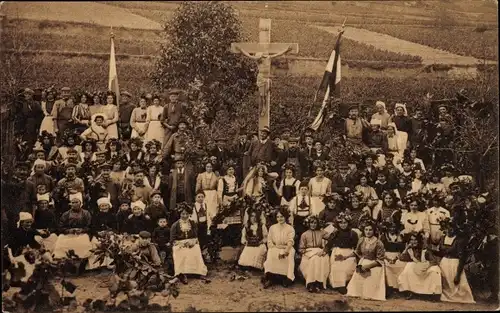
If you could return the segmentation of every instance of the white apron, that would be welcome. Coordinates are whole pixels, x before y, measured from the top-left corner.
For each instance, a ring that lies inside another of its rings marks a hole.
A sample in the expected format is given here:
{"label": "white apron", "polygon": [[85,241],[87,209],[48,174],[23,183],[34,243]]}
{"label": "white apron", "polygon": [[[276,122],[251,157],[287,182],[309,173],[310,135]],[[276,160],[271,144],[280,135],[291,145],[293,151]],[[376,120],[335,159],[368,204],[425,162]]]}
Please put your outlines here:
{"label": "white apron", "polygon": [[329,280],[331,287],[336,288],[345,287],[347,283],[352,277],[355,271],[356,267],[356,257],[351,257],[345,260],[341,261],[335,261],[335,255],[349,256],[353,253],[353,249],[347,248],[341,248],[335,247],[332,251],[330,259],[330,267]]}
{"label": "white apron", "polygon": [[[352,278],[349,283],[347,287],[347,296],[354,297],[359,297],[363,299],[376,300],[385,301],[385,273],[384,266],[379,266],[371,269],[370,274],[364,277],[359,273],[355,271]],[[358,264],[361,265],[366,265],[371,263],[374,261],[365,259],[361,259]]]}
{"label": "white apron", "polygon": [[[175,275],[184,274],[197,274],[202,276],[206,276],[208,271],[206,266],[204,263],[198,239],[192,239],[176,240],[172,249],[173,253],[174,267]],[[183,247],[182,245],[188,242],[197,242],[192,248]]]}
{"label": "white apron", "polygon": [[250,246],[244,247],[239,259],[237,263],[241,266],[246,266],[255,268],[263,270],[264,266],[264,262],[266,258],[267,248],[265,244],[262,244],[256,247]]}
{"label": "white apron", "polygon": [[418,294],[432,295],[435,294],[441,294],[442,292],[441,271],[438,265],[430,266],[429,262],[425,260],[425,250],[423,250],[421,258],[421,262],[407,262],[407,263],[403,271],[398,278],[399,292],[409,291]]}
{"label": "white apron", "polygon": [[[385,265],[385,271],[387,283],[387,286],[393,288],[398,288],[398,278],[404,269],[407,263],[408,262],[402,262],[398,259],[394,264],[390,264],[387,260],[384,261]],[[399,255],[399,253],[397,252],[389,252],[385,251],[385,256],[391,259],[393,259]]]}
{"label": "white apron", "polygon": [[92,245],[89,238],[88,234],[80,234],[78,235],[74,234],[70,234],[66,235],[64,234],[59,235],[55,245],[54,252],[54,258],[57,259],[66,258],[66,253],[70,250],[74,250],[75,254],[82,259],[90,257],[91,253]]}
{"label": "white apron", "polygon": [[[97,260],[96,256],[92,253],[89,258],[86,266],[86,270],[91,270],[103,267],[107,267],[110,266],[113,261],[113,259],[109,257],[106,256],[102,265],[98,263],[94,262]],[[91,241],[92,247],[92,249],[96,249],[98,244],[99,244],[99,240],[95,237],[93,237]]]}
{"label": "white apron", "polygon": [[[139,138],[144,139],[144,138],[146,134],[145,132],[143,136],[141,136],[139,135],[137,131],[133,128],[132,127],[131,138]],[[141,131],[145,131],[144,130],[146,126],[146,122],[137,122],[136,121],[135,126],[141,129]]]}
{"label": "white apron", "polygon": [[461,273],[459,285],[455,285],[453,281],[457,272],[459,261],[458,259],[452,259],[444,257],[442,258],[439,266],[441,270],[442,280],[442,288],[441,301],[449,302],[468,303],[475,303],[470,286],[469,285],[464,271]]}
{"label": "white apron", "polygon": [[271,273],[286,276],[292,281],[295,279],[294,269],[295,265],[295,250],[292,248],[290,249],[289,254],[286,259],[279,259],[280,252],[284,252],[285,250],[284,248],[282,249],[276,247],[272,247],[274,248],[269,249],[267,255],[266,261],[264,263],[264,269],[265,273]]}
{"label": "white apron", "polygon": [[163,127],[160,121],[156,120],[153,120],[149,122],[149,126],[147,131],[144,137],[145,137],[145,142],[148,142],[155,139],[157,140],[163,145],[164,138],[164,134],[165,132]]}
{"label": "white apron", "polygon": [[328,255],[321,257],[315,254],[324,250],[320,248],[308,248],[306,253],[302,257],[301,262],[299,268],[302,274],[306,281],[306,286],[310,283],[317,282],[315,281],[323,283],[323,288],[327,289],[326,288],[327,281],[329,272],[329,259]]}

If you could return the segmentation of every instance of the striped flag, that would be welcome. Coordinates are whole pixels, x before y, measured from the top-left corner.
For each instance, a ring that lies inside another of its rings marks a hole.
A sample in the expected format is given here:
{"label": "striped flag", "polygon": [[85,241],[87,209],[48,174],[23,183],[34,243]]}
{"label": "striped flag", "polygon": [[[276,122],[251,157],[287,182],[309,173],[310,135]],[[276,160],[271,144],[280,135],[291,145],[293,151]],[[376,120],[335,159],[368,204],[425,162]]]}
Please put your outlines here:
{"label": "striped flag", "polygon": [[320,85],[315,95],[314,102],[316,102],[317,97],[321,90],[326,89],[323,100],[322,105],[318,114],[312,123],[309,128],[315,131],[317,131],[322,124],[325,118],[326,114],[326,108],[328,103],[333,95],[338,95],[340,91],[341,69],[340,46],[340,41],[343,30],[343,28],[338,36],[334,49],[331,54],[328,62],[326,66],[324,75]]}
{"label": "striped flag", "polygon": [[111,37],[111,43],[110,58],[109,77],[108,90],[110,90],[114,92],[116,96],[116,105],[120,105],[119,97],[120,97],[118,80],[116,66],[115,51],[114,40],[114,36],[112,32]]}

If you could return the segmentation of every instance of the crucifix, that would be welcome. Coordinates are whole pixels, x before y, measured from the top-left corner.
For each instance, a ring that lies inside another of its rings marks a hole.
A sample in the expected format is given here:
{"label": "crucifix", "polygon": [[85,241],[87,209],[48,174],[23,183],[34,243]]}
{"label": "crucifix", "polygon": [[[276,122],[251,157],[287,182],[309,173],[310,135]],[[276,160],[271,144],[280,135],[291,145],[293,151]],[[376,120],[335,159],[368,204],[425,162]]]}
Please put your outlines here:
{"label": "crucifix", "polygon": [[274,58],[279,57],[287,53],[294,54],[298,54],[298,43],[271,43],[270,37],[271,33],[271,19],[261,19],[259,21],[259,43],[248,43],[244,42],[231,44],[231,52],[236,53],[240,53],[249,58],[258,61],[258,67],[257,83],[258,91],[259,115],[259,129],[270,126],[270,98],[271,76],[271,59]]}

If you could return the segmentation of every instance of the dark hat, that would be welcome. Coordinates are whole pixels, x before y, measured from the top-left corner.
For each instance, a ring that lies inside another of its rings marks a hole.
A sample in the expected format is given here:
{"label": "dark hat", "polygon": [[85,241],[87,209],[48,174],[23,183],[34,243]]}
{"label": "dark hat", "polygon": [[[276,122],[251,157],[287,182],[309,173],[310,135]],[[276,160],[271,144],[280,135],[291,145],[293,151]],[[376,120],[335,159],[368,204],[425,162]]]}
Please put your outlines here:
{"label": "dark hat", "polygon": [[359,110],[359,104],[352,104],[354,105],[350,105],[348,108],[349,111],[355,109]]}
{"label": "dark hat", "polygon": [[99,169],[112,169],[112,165],[106,162],[106,163],[101,164],[99,167]]}
{"label": "dark hat", "polygon": [[28,169],[30,168],[30,164],[27,160],[26,162],[17,162],[15,165],[16,168],[23,168]]}
{"label": "dark hat", "polygon": [[247,132],[244,126],[240,126],[239,129],[239,134],[242,135],[247,133]]}
{"label": "dark hat", "polygon": [[184,156],[180,155],[176,155],[174,158],[174,162],[185,161]]}
{"label": "dark hat", "polygon": [[154,195],[160,195],[161,197],[161,192],[158,190],[153,190],[151,194],[150,195],[151,199]]}
{"label": "dark hat", "polygon": [[68,91],[72,90],[68,87],[65,87],[61,88],[61,91]]}
{"label": "dark hat", "polygon": [[339,170],[340,169],[347,169],[349,168],[348,163],[349,162],[343,161],[338,165]]}
{"label": "dark hat", "polygon": [[122,91],[120,94],[124,96],[132,97],[132,95],[127,91]]}
{"label": "dark hat", "polygon": [[289,132],[291,132],[290,128],[286,127],[282,130],[282,133]]}
{"label": "dark hat", "polygon": [[289,143],[292,142],[298,143],[300,140],[300,138],[296,137],[290,137],[288,140]]}
{"label": "dark hat", "polygon": [[307,181],[302,181],[301,183],[300,181],[299,189],[301,187],[305,187],[309,188],[309,185]]}
{"label": "dark hat", "polygon": [[260,131],[263,132],[261,131],[266,132],[269,134],[270,132],[270,128],[267,126],[265,126],[261,128]]}
{"label": "dark hat", "polygon": [[69,168],[75,168],[75,169],[77,168],[77,164],[76,163],[68,162],[65,164],[65,170],[67,170]]}
{"label": "dark hat", "polygon": [[319,144],[324,145],[323,141],[318,139],[317,139],[315,140],[314,141],[314,145],[317,143],[321,143]]}
{"label": "dark hat", "polygon": [[139,232],[139,234],[140,238],[147,239],[147,238],[151,238],[151,233],[147,231],[143,231]]}
{"label": "dark hat", "polygon": [[183,91],[179,88],[171,88],[168,92],[169,95],[174,94],[178,94],[182,92]]}

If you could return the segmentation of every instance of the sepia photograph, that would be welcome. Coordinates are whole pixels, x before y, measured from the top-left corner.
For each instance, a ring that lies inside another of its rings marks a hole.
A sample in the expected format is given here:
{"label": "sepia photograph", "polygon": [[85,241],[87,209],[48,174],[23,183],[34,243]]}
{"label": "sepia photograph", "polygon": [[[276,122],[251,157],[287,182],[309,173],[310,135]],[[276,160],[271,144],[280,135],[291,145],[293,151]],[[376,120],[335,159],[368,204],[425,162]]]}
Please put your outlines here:
{"label": "sepia photograph", "polygon": [[499,311],[499,302],[499,125],[498,0],[281,1],[0,1],[0,81],[2,313],[219,312]]}

